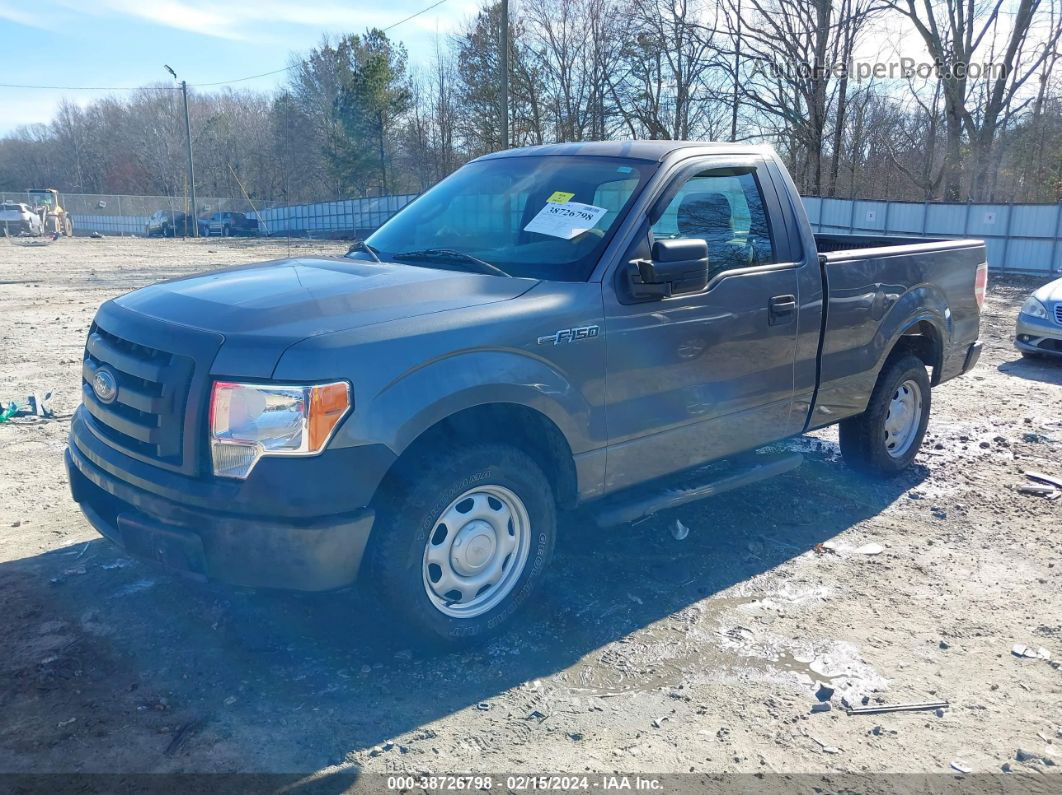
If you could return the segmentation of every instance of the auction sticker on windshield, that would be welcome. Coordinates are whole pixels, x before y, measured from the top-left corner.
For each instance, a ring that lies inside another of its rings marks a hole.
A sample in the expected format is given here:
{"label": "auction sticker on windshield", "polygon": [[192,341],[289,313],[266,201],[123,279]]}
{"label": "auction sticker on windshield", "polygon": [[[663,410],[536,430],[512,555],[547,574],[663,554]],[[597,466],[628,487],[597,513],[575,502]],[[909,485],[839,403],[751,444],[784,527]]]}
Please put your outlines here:
{"label": "auction sticker on windshield", "polygon": [[533,219],[524,227],[525,231],[543,234],[565,239],[571,239],[591,229],[607,213],[607,209],[577,202],[566,202],[561,204],[547,203]]}

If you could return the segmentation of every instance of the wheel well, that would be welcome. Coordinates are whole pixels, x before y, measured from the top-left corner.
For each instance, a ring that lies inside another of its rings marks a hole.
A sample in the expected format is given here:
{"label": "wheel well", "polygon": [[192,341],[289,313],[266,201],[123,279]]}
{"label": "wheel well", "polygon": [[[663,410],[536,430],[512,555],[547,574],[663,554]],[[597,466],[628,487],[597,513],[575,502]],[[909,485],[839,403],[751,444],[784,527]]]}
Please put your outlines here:
{"label": "wheel well", "polygon": [[578,500],[577,476],[572,452],[563,434],[553,421],[540,412],[522,405],[505,403],[475,406],[446,417],[424,431],[405,449],[392,467],[392,472],[401,468],[405,462],[418,460],[431,453],[432,449],[466,442],[471,443],[493,442],[511,445],[525,452],[537,463],[554,487],[556,502],[563,508],[573,508]]}
{"label": "wheel well", "polygon": [[894,345],[889,355],[889,359],[909,353],[921,359],[926,366],[931,369],[931,384],[935,385],[940,382],[943,351],[943,345],[940,334],[934,325],[925,319],[911,325],[903,332]]}

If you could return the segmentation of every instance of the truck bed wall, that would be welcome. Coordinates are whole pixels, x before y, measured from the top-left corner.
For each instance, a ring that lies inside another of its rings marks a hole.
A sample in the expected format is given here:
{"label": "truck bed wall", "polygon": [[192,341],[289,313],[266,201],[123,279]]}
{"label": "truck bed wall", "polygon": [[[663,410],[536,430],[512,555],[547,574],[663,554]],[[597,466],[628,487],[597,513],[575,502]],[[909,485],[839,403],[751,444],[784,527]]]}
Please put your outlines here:
{"label": "truck bed wall", "polygon": [[978,338],[979,312],[973,292],[977,266],[985,261],[985,246],[979,241],[950,241],[897,244],[894,239],[882,238],[893,245],[826,253],[822,267],[827,301],[827,310],[822,349],[819,387],[808,428],[821,427],[864,411],[882,365],[902,334],[922,321],[930,323],[941,344],[940,374],[934,373],[934,382],[950,379],[961,370],[969,345]]}
{"label": "truck bed wall", "polygon": [[915,245],[929,243],[943,242],[943,239],[886,235],[863,235],[827,233],[814,233],[818,253],[827,253],[841,251],[904,245]]}

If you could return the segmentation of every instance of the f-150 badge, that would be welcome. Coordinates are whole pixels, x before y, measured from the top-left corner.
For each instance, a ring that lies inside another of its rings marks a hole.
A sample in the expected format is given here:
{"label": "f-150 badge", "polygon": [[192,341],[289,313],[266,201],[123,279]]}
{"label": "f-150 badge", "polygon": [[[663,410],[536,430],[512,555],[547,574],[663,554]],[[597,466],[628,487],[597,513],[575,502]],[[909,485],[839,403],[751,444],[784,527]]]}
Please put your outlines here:
{"label": "f-150 badge", "polygon": [[559,330],[551,335],[542,336],[538,338],[538,344],[543,344],[550,343],[557,345],[593,338],[599,336],[599,326],[595,325],[578,327]]}

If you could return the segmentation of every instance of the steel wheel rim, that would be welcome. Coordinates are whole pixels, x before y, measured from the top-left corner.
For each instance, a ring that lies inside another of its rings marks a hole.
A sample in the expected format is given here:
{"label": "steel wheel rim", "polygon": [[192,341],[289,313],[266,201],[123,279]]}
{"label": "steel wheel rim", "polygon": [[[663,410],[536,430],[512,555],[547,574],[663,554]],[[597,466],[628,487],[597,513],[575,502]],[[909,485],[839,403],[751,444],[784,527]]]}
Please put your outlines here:
{"label": "steel wheel rim", "polygon": [[885,447],[888,454],[894,458],[900,458],[909,451],[917,435],[921,420],[922,400],[921,388],[912,378],[900,383],[894,392],[890,401],[885,418],[884,425]]}
{"label": "steel wheel rim", "polygon": [[452,618],[472,618],[485,614],[501,603],[515,587],[529,559],[531,535],[529,515],[523,501],[510,489],[496,485],[482,485],[468,490],[452,501],[434,522],[425,545],[422,567],[422,578],[426,594],[437,610]]}

